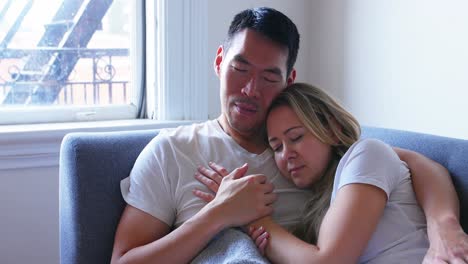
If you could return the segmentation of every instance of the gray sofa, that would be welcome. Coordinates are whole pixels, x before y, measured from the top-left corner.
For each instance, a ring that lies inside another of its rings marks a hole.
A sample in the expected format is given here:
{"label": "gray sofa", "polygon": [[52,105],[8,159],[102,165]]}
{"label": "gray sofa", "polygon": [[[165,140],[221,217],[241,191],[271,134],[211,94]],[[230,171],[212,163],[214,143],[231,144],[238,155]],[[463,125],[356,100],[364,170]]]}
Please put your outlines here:
{"label": "gray sofa", "polygon": [[[109,263],[112,250],[114,235],[120,216],[125,205],[120,193],[120,180],[127,177],[137,156],[144,147],[158,132],[157,129],[143,131],[80,133],[70,133],[63,139],[60,155],[60,181],[59,185],[60,201],[59,209],[60,235],[60,262],[65,264],[92,263]],[[380,139],[392,145],[410,149],[417,151],[444,165],[450,172],[460,200],[461,208],[461,220],[464,230],[468,233],[468,141],[457,139],[404,131],[380,128],[364,127],[362,136]]]}

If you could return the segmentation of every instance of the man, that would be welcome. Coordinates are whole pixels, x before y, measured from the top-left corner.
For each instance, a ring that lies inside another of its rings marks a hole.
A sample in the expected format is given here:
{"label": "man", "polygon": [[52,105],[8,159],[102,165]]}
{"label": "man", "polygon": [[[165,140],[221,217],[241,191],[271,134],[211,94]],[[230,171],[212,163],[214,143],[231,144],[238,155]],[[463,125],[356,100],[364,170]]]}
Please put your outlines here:
{"label": "man", "polygon": [[[269,8],[259,8],[244,11],[236,15],[229,29],[227,40],[217,51],[214,66],[220,81],[220,90],[222,113],[218,119],[170,130],[162,131],[143,151],[137,160],[129,178],[122,181],[122,193],[127,204],[117,229],[112,259],[112,263],[187,263],[199,253],[215,235],[225,228],[244,225],[260,217],[273,213],[273,218],[280,224],[287,226],[296,224],[299,217],[298,206],[289,206],[300,204],[306,199],[306,193],[295,188],[281,177],[275,165],[270,152],[264,143],[262,129],[267,109],[275,96],[295,79],[296,73],[293,67],[299,47],[299,35],[293,22],[280,12]],[[198,165],[203,165],[212,160],[224,166],[229,171],[248,163],[224,178],[215,199],[206,205],[192,194],[192,189],[206,189],[193,177]],[[438,207],[431,206],[435,198],[424,192],[424,207],[429,223],[441,215]],[[457,219],[457,202],[453,195],[444,198],[449,205],[442,215]],[[436,182],[451,183],[448,178],[437,178]],[[248,202],[253,211],[245,212],[245,206]],[[453,186],[449,185],[449,193],[454,194]],[[273,184],[278,195],[273,193]],[[252,206],[252,201],[260,201]]]}

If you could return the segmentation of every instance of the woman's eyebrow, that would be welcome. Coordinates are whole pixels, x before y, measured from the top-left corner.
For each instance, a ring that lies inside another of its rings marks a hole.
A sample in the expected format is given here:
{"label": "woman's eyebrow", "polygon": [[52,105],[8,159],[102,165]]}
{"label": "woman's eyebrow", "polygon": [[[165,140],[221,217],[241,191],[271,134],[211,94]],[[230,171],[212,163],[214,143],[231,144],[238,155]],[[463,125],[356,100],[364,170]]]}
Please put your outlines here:
{"label": "woman's eyebrow", "polygon": [[283,134],[285,135],[290,132],[290,131],[296,129],[301,128],[303,127],[299,125],[297,126],[291,127],[286,130],[285,130]]}
{"label": "woman's eyebrow", "polygon": [[[283,132],[284,135],[288,134],[291,131],[295,129],[301,128],[304,126],[297,125],[299,126],[294,126],[289,128]],[[272,138],[268,138],[268,142],[270,143],[276,141],[278,141],[278,138],[276,137],[270,137]]]}

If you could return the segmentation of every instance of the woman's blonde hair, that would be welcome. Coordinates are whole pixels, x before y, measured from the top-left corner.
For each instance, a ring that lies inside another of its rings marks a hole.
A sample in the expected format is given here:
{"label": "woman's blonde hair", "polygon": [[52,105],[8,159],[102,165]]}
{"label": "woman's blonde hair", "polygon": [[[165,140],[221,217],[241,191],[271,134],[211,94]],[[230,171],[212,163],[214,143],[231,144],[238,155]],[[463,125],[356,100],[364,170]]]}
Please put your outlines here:
{"label": "woman's blonde hair", "polygon": [[329,207],[335,173],[339,162],[342,157],[352,144],[358,140],[360,136],[360,126],[357,120],[334,99],[320,89],[308,84],[302,83],[294,83],[287,88],[277,96],[271,105],[269,111],[280,106],[288,106],[293,110],[305,127],[319,140],[324,143],[332,146],[332,157],[323,176],[317,182],[312,185],[312,194],[311,198],[305,205],[302,224],[301,222],[294,231],[295,235],[310,243],[316,243],[321,223]]}

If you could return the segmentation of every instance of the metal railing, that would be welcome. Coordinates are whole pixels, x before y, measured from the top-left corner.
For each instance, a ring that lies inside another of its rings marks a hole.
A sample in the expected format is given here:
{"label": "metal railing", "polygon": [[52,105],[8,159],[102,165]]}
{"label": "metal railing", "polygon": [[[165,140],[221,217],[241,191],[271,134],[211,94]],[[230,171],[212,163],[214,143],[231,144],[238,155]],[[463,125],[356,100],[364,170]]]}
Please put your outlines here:
{"label": "metal railing", "polygon": [[[55,76],[50,74],[51,70],[45,65],[41,72],[36,72],[34,76],[27,82],[30,95],[39,87],[46,88],[45,90],[59,87],[60,90],[53,104],[67,105],[80,104],[92,105],[103,104],[128,103],[129,99],[131,84],[129,81],[131,75],[128,49],[98,49],[76,48],[45,48],[40,47],[35,49],[0,49],[0,105],[8,93],[15,93],[16,88],[20,82],[24,84],[24,76],[31,73],[22,72],[22,64],[33,54],[43,54],[57,58],[70,58],[70,56],[76,56],[79,60],[67,77],[62,75],[60,69],[55,70]],[[66,61],[63,61],[63,67],[67,67]],[[24,86],[22,91],[24,94]]]}

